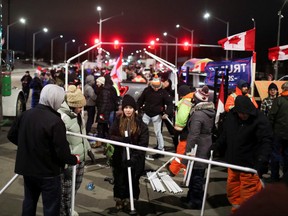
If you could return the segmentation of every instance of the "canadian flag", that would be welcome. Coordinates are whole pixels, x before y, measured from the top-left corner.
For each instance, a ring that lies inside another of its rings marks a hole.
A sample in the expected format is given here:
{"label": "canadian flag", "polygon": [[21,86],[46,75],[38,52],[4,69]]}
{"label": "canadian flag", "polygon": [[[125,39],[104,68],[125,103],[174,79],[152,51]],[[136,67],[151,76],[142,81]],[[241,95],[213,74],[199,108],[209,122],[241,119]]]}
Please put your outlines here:
{"label": "canadian flag", "polygon": [[122,47],[120,55],[115,64],[112,70],[111,71],[110,75],[112,79],[112,81],[118,84],[119,83],[122,81],[122,61],[123,53],[123,49]]}
{"label": "canadian flag", "polygon": [[222,79],[219,91],[218,98],[217,106],[217,110],[215,118],[215,125],[218,129],[218,124],[220,116],[220,114],[224,112],[224,76],[222,76]]}
{"label": "canadian flag", "polygon": [[218,41],[218,44],[221,45],[224,50],[229,50],[248,51],[254,51],[255,43],[255,28],[252,29],[238,34],[237,34],[230,36],[227,38],[222,39]]}
{"label": "canadian flag", "polygon": [[288,58],[288,45],[282,45],[284,46],[279,46],[271,48],[269,48],[268,56],[269,60],[275,61],[276,60],[287,60]]}

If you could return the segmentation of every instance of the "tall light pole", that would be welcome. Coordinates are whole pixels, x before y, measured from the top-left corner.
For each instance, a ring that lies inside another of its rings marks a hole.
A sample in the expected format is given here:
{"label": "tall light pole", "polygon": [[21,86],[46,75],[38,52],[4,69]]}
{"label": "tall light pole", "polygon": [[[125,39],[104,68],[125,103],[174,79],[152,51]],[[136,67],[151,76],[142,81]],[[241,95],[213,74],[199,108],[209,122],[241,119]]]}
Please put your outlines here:
{"label": "tall light pole", "polygon": [[[87,46],[87,43],[85,43],[83,44],[78,46],[78,53],[80,53],[80,48],[83,46]],[[78,58],[78,63],[80,63],[80,55]]]}
{"label": "tall light pole", "polygon": [[[280,38],[281,30],[280,32],[281,26],[281,20],[284,16],[282,14],[282,10],[287,2],[287,0],[285,0],[285,1],[282,6],[278,12],[278,25],[277,40],[277,46],[281,45],[280,44]],[[276,81],[278,79],[279,63],[277,59],[274,66],[275,70],[275,74],[274,75]]]}
{"label": "tall light pole", "polygon": [[45,26],[43,29],[38,31],[34,33],[33,34],[33,47],[32,62],[32,66],[34,69],[35,65],[35,39],[36,35],[42,32],[47,33],[48,31],[48,30]]}
{"label": "tall light pole", "polygon": [[20,19],[8,25],[7,26],[6,34],[7,34],[6,38],[7,36],[6,41],[6,48],[8,52],[9,49],[9,42],[10,34],[9,36],[10,31],[10,27],[20,22],[20,23],[24,24],[26,23],[26,19],[22,18],[20,18]]}
{"label": "tall light pole", "polygon": [[58,39],[59,38],[63,38],[63,35],[60,35],[51,39],[51,59],[50,57],[51,66],[53,66],[53,46],[54,40]]}
{"label": "tall light pole", "polygon": [[64,63],[66,63],[67,57],[67,45],[72,42],[73,43],[75,43],[75,39],[71,39],[73,40],[70,40],[66,42],[65,43],[64,56]]}
{"label": "tall light pole", "polygon": [[194,37],[194,30],[189,29],[181,25],[177,24],[176,27],[177,28],[181,28],[185,30],[190,32],[191,34],[191,50],[190,57],[192,60],[193,56],[193,51]]}
{"label": "tall light pole", "polygon": [[[226,24],[226,36],[228,39],[229,35],[229,22],[221,19],[215,16],[212,16],[210,13],[206,12],[203,17],[205,18],[203,19],[209,19],[211,17],[225,24]],[[228,50],[226,50],[226,60],[228,60]]]}
{"label": "tall light pole", "polygon": [[[166,43],[166,52],[165,53],[166,57],[166,61],[168,61],[168,42],[161,39],[162,42]],[[162,46],[160,46],[160,54],[162,51]],[[160,41],[160,38],[156,38],[156,41]],[[160,56],[161,58],[161,53]]]}
{"label": "tall light pole", "polygon": [[[99,25],[99,41],[102,42],[102,23],[107,21],[113,18],[124,15],[124,14],[122,11],[121,14],[118,14],[104,19],[103,20],[101,15],[102,9],[102,7],[101,6],[97,6],[97,8],[96,8],[99,14],[99,22],[97,22]],[[98,51],[97,62],[99,67],[102,67],[101,61],[101,57],[102,49],[98,49]],[[101,48],[101,44],[100,43],[99,48]]]}
{"label": "tall light pole", "polygon": [[166,36],[170,36],[170,37],[175,39],[176,40],[175,51],[175,67],[177,67],[177,57],[178,53],[177,55],[178,45],[178,38],[175,36],[171,35],[166,32],[163,33],[163,34],[166,38]]}

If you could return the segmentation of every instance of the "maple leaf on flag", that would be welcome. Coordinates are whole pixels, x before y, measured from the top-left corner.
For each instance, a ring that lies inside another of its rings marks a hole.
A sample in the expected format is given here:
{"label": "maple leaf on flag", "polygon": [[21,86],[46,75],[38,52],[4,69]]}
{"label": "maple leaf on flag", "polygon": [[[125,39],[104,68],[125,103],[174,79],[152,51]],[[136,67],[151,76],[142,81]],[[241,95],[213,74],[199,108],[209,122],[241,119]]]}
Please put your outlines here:
{"label": "maple leaf on flag", "polygon": [[281,50],[286,56],[288,53],[288,48]]}
{"label": "maple leaf on flag", "polygon": [[280,46],[269,48],[268,55],[268,59],[274,61],[279,60],[279,61],[283,60],[287,60],[288,58],[288,45],[282,45],[284,46]]}
{"label": "maple leaf on flag", "polygon": [[229,50],[248,51],[254,51],[255,45],[255,28],[254,28],[247,31],[234,35],[228,37],[220,40],[218,42],[219,46],[220,44],[224,50]]}
{"label": "maple leaf on flag", "polygon": [[230,44],[238,44],[241,40],[242,39],[237,36],[236,36],[232,37],[232,38],[228,40]]}

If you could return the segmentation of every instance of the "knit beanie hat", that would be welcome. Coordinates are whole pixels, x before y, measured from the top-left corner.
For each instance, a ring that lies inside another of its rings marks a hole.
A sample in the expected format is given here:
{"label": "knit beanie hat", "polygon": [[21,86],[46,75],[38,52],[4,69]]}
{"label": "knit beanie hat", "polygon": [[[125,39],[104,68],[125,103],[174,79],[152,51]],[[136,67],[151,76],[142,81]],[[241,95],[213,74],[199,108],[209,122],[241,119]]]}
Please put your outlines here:
{"label": "knit beanie hat", "polygon": [[134,110],[137,110],[137,106],[136,102],[132,96],[128,94],[127,94],[123,97],[122,104],[122,111],[126,106],[130,106],[134,108]]}
{"label": "knit beanie hat", "polygon": [[241,81],[240,79],[237,83],[237,87],[240,89],[243,87],[248,87],[249,89],[249,83],[246,81],[241,79]]}
{"label": "knit beanie hat", "polygon": [[68,106],[76,108],[77,107],[84,107],[86,104],[86,100],[80,89],[78,89],[75,85],[71,85],[68,87],[68,91],[66,95],[66,99]]}
{"label": "knit beanie hat", "polygon": [[161,81],[157,74],[156,74],[150,82],[152,87],[155,88],[160,88],[162,85]]}
{"label": "knit beanie hat", "polygon": [[101,84],[104,85],[105,83],[105,78],[104,77],[101,77],[97,78],[96,82]]}
{"label": "knit beanie hat", "polygon": [[242,95],[240,95],[236,97],[235,102],[234,110],[239,113],[242,113],[256,116],[256,109],[254,105],[249,97]]}
{"label": "knit beanie hat", "polygon": [[276,89],[278,92],[278,88],[276,84],[275,83],[271,83],[268,88],[268,91],[272,89]]}
{"label": "knit beanie hat", "polygon": [[199,101],[203,102],[207,102],[209,97],[209,90],[208,86],[203,86],[202,89],[197,90],[194,95],[194,97],[198,99]]}
{"label": "knit beanie hat", "polygon": [[187,85],[181,85],[178,90],[178,93],[180,97],[182,97],[190,93],[191,91],[190,87]]}

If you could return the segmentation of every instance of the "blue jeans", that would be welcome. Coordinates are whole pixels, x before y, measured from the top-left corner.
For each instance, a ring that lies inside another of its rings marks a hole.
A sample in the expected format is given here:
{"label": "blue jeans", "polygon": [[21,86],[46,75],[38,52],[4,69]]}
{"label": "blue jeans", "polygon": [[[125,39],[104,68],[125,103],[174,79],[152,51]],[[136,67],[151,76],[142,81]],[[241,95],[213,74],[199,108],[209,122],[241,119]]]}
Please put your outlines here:
{"label": "blue jeans", "polygon": [[154,128],[154,130],[156,137],[158,145],[158,149],[160,150],[164,150],[164,141],[161,130],[162,119],[161,115],[157,115],[152,117],[150,117],[144,113],[143,117],[142,118],[143,122],[147,125],[152,121]]}
{"label": "blue jeans", "polygon": [[53,177],[41,177],[23,176],[24,180],[24,199],[22,209],[22,216],[31,216],[36,215],[37,204],[39,199],[40,194],[42,194],[44,216],[55,216],[60,214],[61,192],[61,179],[60,175]]}

